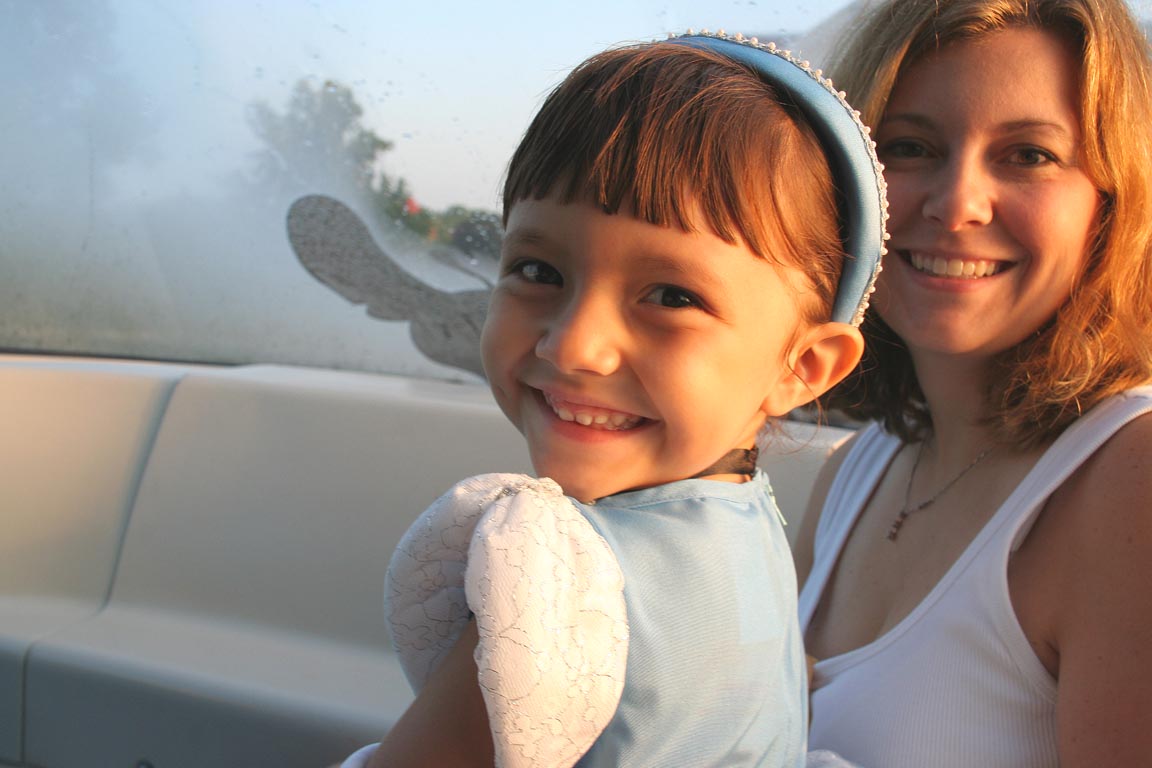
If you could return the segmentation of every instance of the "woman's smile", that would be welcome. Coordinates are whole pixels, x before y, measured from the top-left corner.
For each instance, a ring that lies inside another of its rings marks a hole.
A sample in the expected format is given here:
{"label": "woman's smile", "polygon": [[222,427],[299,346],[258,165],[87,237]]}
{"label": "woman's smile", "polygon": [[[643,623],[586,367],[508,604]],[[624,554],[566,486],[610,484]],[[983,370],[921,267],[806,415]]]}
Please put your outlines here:
{"label": "woman's smile", "polygon": [[990,356],[1010,348],[1047,323],[1067,298],[1083,267],[1097,223],[1099,193],[1080,165],[1081,140],[1077,96],[1077,55],[1063,39],[1046,32],[1024,28],[999,31],[974,42],[954,42],[926,56],[900,78],[876,134],[890,200],[891,259],[879,280],[873,306],[916,355],[917,350]]}
{"label": "woman's smile", "polygon": [[975,258],[956,257],[944,255],[935,255],[929,252],[913,251],[903,251],[898,254],[917,270],[931,276],[961,279],[975,279],[993,276],[1010,267],[1012,262]]}

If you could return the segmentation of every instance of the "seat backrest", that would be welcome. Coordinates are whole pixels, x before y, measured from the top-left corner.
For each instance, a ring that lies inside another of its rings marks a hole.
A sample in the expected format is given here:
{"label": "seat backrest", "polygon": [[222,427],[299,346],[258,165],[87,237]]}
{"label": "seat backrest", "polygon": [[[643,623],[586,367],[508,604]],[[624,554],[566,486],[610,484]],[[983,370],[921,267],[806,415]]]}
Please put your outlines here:
{"label": "seat backrest", "polygon": [[528,470],[523,442],[480,387],[390,377],[257,367],[217,372],[196,372],[183,378],[172,397],[137,498],[114,589],[113,604],[152,605],[181,613],[210,615],[218,619],[260,623],[374,647],[387,646],[380,609],[383,575],[391,552],[413,519],[456,480],[479,472]]}
{"label": "seat backrest", "polygon": [[108,595],[136,488],[170,393],[183,368],[140,364],[99,363],[5,356],[0,359],[0,513],[5,533],[0,538],[0,761],[19,762],[23,727],[24,662],[33,643],[100,611]]}

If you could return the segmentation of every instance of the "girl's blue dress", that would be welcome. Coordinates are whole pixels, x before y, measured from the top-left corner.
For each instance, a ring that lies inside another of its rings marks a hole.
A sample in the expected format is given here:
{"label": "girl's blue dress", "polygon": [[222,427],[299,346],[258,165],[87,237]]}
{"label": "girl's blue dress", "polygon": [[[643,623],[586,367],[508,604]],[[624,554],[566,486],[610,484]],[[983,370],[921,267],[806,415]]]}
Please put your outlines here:
{"label": "girl's blue dress", "polygon": [[418,691],[474,614],[480,639],[475,656],[500,766],[803,766],[807,718],[806,664],[797,620],[795,575],[788,545],[767,478],[760,472],[745,484],[693,479],[620,494],[587,505],[566,497],[552,480],[506,474],[484,475],[461,482],[431,506],[409,530],[389,565],[385,613],[409,681]]}

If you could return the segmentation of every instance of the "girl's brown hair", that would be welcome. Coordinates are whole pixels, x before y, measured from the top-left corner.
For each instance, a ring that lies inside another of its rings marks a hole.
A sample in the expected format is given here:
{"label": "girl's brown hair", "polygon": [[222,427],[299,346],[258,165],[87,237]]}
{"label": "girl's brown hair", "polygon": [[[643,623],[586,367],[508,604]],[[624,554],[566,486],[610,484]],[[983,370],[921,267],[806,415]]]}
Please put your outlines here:
{"label": "girl's brown hair", "polygon": [[[1005,441],[1024,448],[1050,441],[1082,413],[1105,398],[1152,379],[1152,129],[1152,106],[1148,44],[1122,0],[888,0],[855,25],[828,68],[870,125],[879,125],[898,77],[921,58],[950,43],[971,40],[1004,29],[1024,27],[1049,31],[1070,42],[1081,55],[1080,88],[1081,166],[1103,196],[1102,214],[1083,274],[1051,322],[997,358],[987,397],[987,418]],[[826,404],[860,418],[883,420],[886,429],[906,440],[921,439],[932,427],[909,352],[873,310],[862,325],[868,348],[858,370],[824,399]]]}
{"label": "girl's brown hair", "polygon": [[676,226],[689,232],[704,224],[727,243],[742,242],[757,255],[775,263],[798,267],[808,276],[818,301],[805,303],[814,321],[828,320],[844,257],[838,226],[837,203],[830,170],[818,140],[796,109],[746,67],[719,55],[683,45],[656,43],[609,50],[582,63],[551,93],[532,122],[510,162],[503,193],[504,220],[518,201],[556,195],[563,204],[587,199],[610,214],[625,213],[660,226]]}

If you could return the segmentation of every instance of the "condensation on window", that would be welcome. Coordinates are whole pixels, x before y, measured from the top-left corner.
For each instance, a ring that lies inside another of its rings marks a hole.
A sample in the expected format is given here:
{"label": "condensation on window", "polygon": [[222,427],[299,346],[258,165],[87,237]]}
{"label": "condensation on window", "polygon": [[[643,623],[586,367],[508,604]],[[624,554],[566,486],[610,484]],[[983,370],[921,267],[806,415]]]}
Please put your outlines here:
{"label": "condensation on window", "polygon": [[705,26],[789,42],[851,12],[847,0],[818,0],[790,5],[770,2],[620,4],[591,0],[562,21],[549,7],[507,2],[402,4],[299,0],[160,4],[144,0],[58,0],[0,5],[0,125],[0,350],[225,363],[278,363],[476,381],[481,375],[477,343],[501,242],[499,188],[507,159],[542,97],[582,58],[611,45]]}

